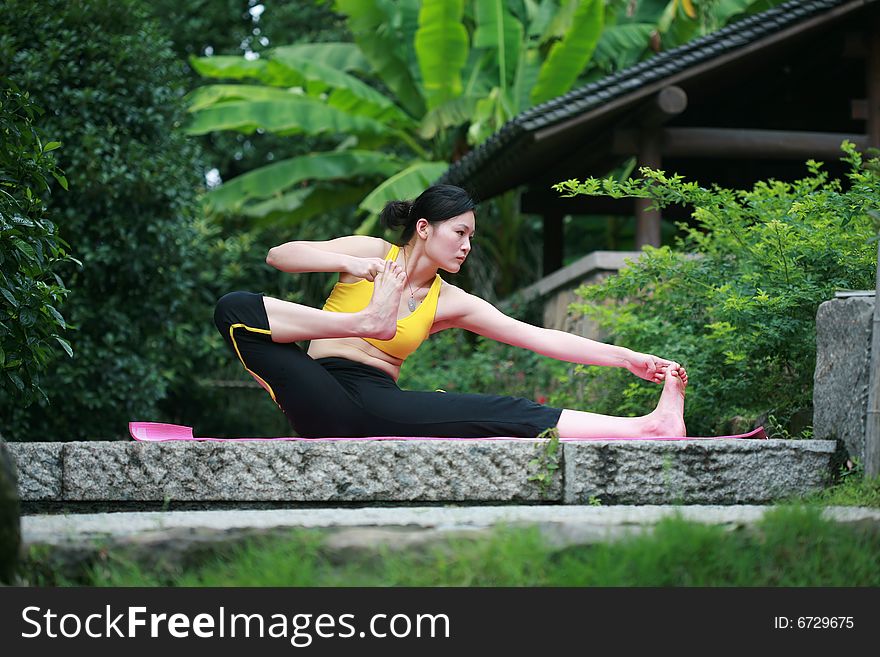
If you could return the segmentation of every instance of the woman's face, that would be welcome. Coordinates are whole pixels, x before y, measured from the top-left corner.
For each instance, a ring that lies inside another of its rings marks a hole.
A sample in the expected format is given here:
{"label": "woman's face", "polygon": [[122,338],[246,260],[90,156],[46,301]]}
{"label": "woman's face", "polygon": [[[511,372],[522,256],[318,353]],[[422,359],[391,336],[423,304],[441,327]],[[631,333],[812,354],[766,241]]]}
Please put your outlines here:
{"label": "woman's face", "polygon": [[441,222],[433,223],[426,222],[425,230],[427,234],[425,249],[428,256],[437,263],[438,267],[450,273],[457,273],[471,250],[471,242],[475,233],[475,217],[473,211],[469,211]]}

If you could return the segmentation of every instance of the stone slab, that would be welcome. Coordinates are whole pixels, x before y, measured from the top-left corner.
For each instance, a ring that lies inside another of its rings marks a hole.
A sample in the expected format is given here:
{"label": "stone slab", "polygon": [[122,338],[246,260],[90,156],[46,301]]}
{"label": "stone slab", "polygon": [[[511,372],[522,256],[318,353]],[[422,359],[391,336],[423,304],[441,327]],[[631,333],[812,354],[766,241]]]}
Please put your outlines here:
{"label": "stone slab", "polygon": [[565,444],[564,475],[566,504],[586,504],[593,500],[606,504],[761,504],[822,489],[829,483],[836,446],[834,441],[804,440],[737,440],[645,442],[609,441]]}
{"label": "stone slab", "polygon": [[460,441],[434,441],[317,442],[258,442],[236,443],[204,442],[145,443],[129,442],[79,442],[66,444],[64,455],[63,497],[64,501],[219,501],[360,502],[529,501],[561,501],[562,487],[558,470],[546,492],[528,478],[538,470],[529,463],[537,456],[539,446],[536,442]]}
{"label": "stone slab", "polygon": [[64,443],[56,442],[8,442],[6,445],[17,467],[19,496],[21,500],[36,501],[61,500],[62,492],[62,454]]}
{"label": "stone slab", "polygon": [[817,313],[817,359],[814,377],[813,404],[814,408],[813,427],[815,439],[841,440],[851,455],[864,460],[865,442],[865,429],[870,371],[870,351],[874,301],[874,296],[859,296],[826,301],[819,306]]}
{"label": "stone slab", "polygon": [[[547,505],[443,506],[288,509],[255,511],[185,511],[22,516],[22,526],[26,549],[24,570],[32,580],[20,580],[21,586],[56,582],[90,584],[90,571],[111,563],[130,562],[168,575],[202,567],[212,558],[228,556],[230,551],[254,541],[288,538],[293,530],[308,531],[324,563],[337,566],[385,558],[390,552],[444,552],[453,560],[465,543],[491,537],[495,528],[529,528],[537,531],[551,551],[616,540],[652,532],[658,522],[674,515],[689,521],[722,526],[726,530],[740,530],[760,522],[773,506],[618,506],[610,507]],[[828,507],[820,511],[828,521],[856,526],[861,530],[880,531],[880,508]]]}
{"label": "stone slab", "polygon": [[[575,534],[600,540],[616,537],[629,528],[647,528],[668,517],[677,516],[689,521],[732,527],[751,525],[760,521],[773,506],[739,505],[676,506],[671,505],[622,506],[545,505],[507,505],[503,506],[442,506],[292,509],[249,511],[205,511],[131,512],[61,515],[23,515],[21,523],[24,544],[49,544],[93,543],[97,540],[156,535],[164,533],[193,531],[206,532],[288,529],[350,529],[357,528],[455,531],[492,528],[500,525],[555,527],[565,534]],[[853,524],[869,522],[880,525],[880,509],[859,507],[826,507],[821,512],[826,519]]]}
{"label": "stone slab", "polygon": [[24,466],[19,480],[22,503],[59,502],[110,509],[166,504],[204,508],[241,505],[404,503],[544,503],[589,504],[592,500],[607,504],[722,504],[765,503],[818,490],[827,485],[838,456],[835,441],[750,440],[676,441],[596,441],[560,444],[561,464],[546,491],[528,478],[541,471],[531,462],[542,452],[540,442],[476,441],[401,441],[333,443],[269,442],[228,443],[210,442],[141,443],[133,442],[13,443],[10,450]]}

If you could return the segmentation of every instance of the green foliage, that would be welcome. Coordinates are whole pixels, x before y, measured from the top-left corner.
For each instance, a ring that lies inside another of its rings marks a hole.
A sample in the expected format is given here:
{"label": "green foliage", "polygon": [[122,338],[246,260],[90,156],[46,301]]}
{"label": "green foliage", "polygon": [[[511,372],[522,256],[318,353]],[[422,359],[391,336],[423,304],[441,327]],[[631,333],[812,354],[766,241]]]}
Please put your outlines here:
{"label": "green foliage", "polygon": [[506,94],[509,85],[515,81],[519,65],[520,49],[523,44],[524,30],[522,22],[509,11],[508,3],[503,0],[477,0],[473,6],[475,29],[473,35],[473,46],[494,53],[493,62],[497,67],[497,90]]}
{"label": "green foliage", "polygon": [[539,72],[535,87],[531,92],[532,103],[537,104],[547,101],[568,91],[590,61],[604,27],[605,3],[601,0],[586,0],[578,4],[573,14],[571,25],[562,39],[554,44],[550,50],[546,61]]}
{"label": "green foliage", "polygon": [[56,141],[42,142],[36,128],[40,111],[27,92],[23,92],[6,80],[0,79],[0,141],[4,142],[0,154],[0,295],[0,389],[6,397],[23,406],[30,404],[38,395],[45,395],[40,386],[40,374],[52,359],[65,352],[72,357],[71,347],[61,334],[68,327],[59,309],[68,292],[57,272],[62,263],[74,261],[64,250],[66,244],[58,236],[56,226],[49,218],[43,198],[50,190],[49,181],[52,176],[66,189],[68,182],[56,165],[53,151],[62,145]]}
{"label": "green foliage", "polygon": [[468,58],[469,36],[462,22],[464,7],[464,0],[422,0],[419,15],[419,27],[414,36],[413,42],[416,52],[428,110],[433,109],[444,102],[460,96],[462,92],[461,72]]}
{"label": "green foliage", "polygon": [[173,48],[182,61],[193,55],[240,55],[246,52],[261,53],[278,45],[300,40],[314,42],[337,36],[342,27],[342,18],[333,13],[330,3],[321,1],[286,3],[268,3],[256,12],[254,0],[212,0],[208,5],[202,0],[149,0],[149,8],[171,38]]}
{"label": "green foliage", "polygon": [[550,427],[536,437],[542,440],[535,444],[536,457],[529,462],[529,466],[537,471],[528,476],[528,481],[536,482],[540,488],[542,497],[547,497],[559,467],[560,451],[560,436],[557,427]]}
{"label": "green foliage", "polygon": [[[566,181],[555,188],[565,194],[607,195],[651,198],[660,208],[673,203],[692,205],[694,225],[679,224],[684,236],[678,240],[678,250],[647,247],[638,261],[605,282],[578,290],[585,302],[572,308],[599,322],[613,342],[681,362],[688,369],[690,381],[685,415],[690,435],[710,435],[730,428],[729,422],[741,415],[749,423],[770,412],[783,420],[811,404],[815,354],[815,318],[818,305],[842,288],[874,288],[877,247],[871,242],[877,231],[870,214],[880,208],[880,168],[876,159],[864,162],[851,144],[843,143],[844,161],[850,165],[847,190],[839,180],[830,180],[818,162],[808,162],[809,176],[792,183],[771,180],[757,183],[752,190],[705,189],[678,176],[642,168],[643,179],[620,182],[613,180]],[[656,388],[633,382],[622,372],[585,369],[587,394],[598,412],[633,415],[648,412],[656,403]]]}
{"label": "green foliage", "polygon": [[[253,198],[269,198],[280,211],[280,196],[291,188],[299,187],[286,197],[291,199],[296,195],[302,196],[304,190],[299,186],[304,182],[331,180],[346,175],[356,176],[374,171],[396,171],[394,159],[380,152],[350,150],[338,152],[315,153],[274,163],[263,168],[261,176],[251,172],[244,174],[225,184],[210,195],[210,205],[215,209],[240,211],[242,204]],[[288,203],[284,210],[292,215],[296,208]],[[264,205],[261,215],[267,213]],[[306,201],[298,199],[300,206]]]}
{"label": "green foliage", "polygon": [[196,150],[178,128],[183,119],[180,64],[140,2],[111,0],[49,1],[37,4],[24,0],[11,0],[0,5],[0,72],[25,89],[47,110],[42,129],[65,143],[58,160],[69,174],[71,193],[53,196],[48,205],[61,235],[84,262],[82,269],[65,271],[64,278],[71,291],[66,307],[68,322],[77,329],[72,341],[77,357],[54,362],[42,380],[51,405],[37,403],[24,411],[5,393],[0,404],[4,433],[13,439],[68,440],[126,436],[128,421],[156,417],[157,401],[165,396],[171,384],[188,379],[188,357],[197,335],[210,327],[211,307],[192,302],[198,272],[207,258],[194,222],[200,185]]}
{"label": "green foliage", "polygon": [[852,530],[823,518],[820,508],[796,507],[771,508],[754,528],[733,533],[721,526],[689,522],[679,517],[671,517],[658,522],[651,537],[643,536],[626,540],[616,545],[600,545],[595,548],[573,547],[558,555],[558,568],[549,579],[552,584],[571,586],[873,586],[880,576],[865,557],[880,550],[880,534],[866,527]]}
{"label": "green foliage", "polygon": [[828,506],[856,506],[880,508],[880,476],[870,477],[865,477],[863,464],[858,458],[849,459],[841,467],[837,483],[805,497],[802,501],[806,503],[817,504]]}
{"label": "green foliage", "polygon": [[[241,56],[247,52],[260,54],[281,44],[327,41],[343,41],[349,39],[341,17],[333,13],[329,2],[264,3],[260,12],[255,11],[255,2],[247,0],[212,0],[209,4],[202,0],[150,0],[146,5],[171,39],[172,47],[189,82],[184,85],[188,90],[202,83],[203,78],[186,63],[191,56],[229,56],[239,62],[246,62]],[[226,181],[262,165],[284,159],[295,153],[316,148],[316,140],[297,140],[266,134],[257,137],[224,131],[195,139],[203,151],[206,169],[217,168],[221,180]]]}

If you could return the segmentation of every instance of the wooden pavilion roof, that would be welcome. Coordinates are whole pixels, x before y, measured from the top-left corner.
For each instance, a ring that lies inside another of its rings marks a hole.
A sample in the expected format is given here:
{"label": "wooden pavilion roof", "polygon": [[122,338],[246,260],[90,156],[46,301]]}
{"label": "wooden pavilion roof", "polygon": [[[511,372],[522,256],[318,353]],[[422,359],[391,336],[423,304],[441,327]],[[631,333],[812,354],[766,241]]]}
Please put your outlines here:
{"label": "wooden pavilion roof", "polygon": [[466,187],[482,201],[524,184],[523,209],[540,213],[553,206],[574,214],[572,203],[581,203],[578,213],[633,213],[632,202],[597,199],[561,199],[549,187],[560,180],[604,175],[629,157],[645,155],[644,133],[653,130],[655,158],[663,168],[703,182],[746,186],[759,179],[803,176],[805,159],[821,159],[832,164],[840,156],[839,143],[846,137],[861,147],[880,144],[880,63],[869,64],[880,50],[880,2],[876,0],[794,0],[737,22],[523,112],[505,124],[494,136],[450,166],[439,181]]}

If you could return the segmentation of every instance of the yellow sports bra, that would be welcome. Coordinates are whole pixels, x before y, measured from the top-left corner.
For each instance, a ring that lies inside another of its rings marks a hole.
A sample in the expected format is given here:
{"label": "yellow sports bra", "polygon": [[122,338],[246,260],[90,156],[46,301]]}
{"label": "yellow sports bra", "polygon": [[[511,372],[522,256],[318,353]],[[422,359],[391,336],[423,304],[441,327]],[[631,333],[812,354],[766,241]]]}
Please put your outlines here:
{"label": "yellow sports bra", "polygon": [[[438,274],[435,278],[424,300],[412,313],[398,320],[396,335],[390,340],[382,340],[367,338],[362,338],[387,354],[403,360],[414,351],[428,336],[435,317],[442,280]],[[337,282],[323,307],[326,311],[351,313],[363,310],[370,302],[374,286],[373,282],[362,279],[353,283]],[[387,253],[385,260],[396,260],[400,248],[395,245]]]}

